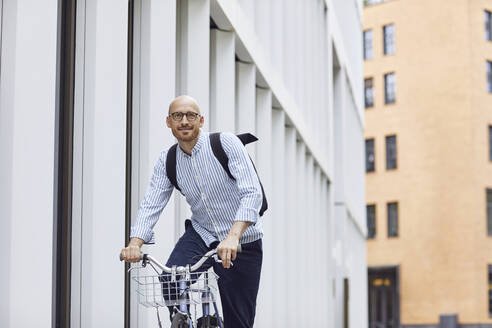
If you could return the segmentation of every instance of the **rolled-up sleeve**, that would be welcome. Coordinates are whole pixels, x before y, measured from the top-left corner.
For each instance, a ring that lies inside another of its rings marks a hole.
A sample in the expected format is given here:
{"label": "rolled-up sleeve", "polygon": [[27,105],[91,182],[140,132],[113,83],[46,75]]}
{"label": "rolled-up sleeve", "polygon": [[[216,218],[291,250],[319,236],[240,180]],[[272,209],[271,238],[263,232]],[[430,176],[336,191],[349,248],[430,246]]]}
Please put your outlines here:
{"label": "rolled-up sleeve", "polygon": [[145,241],[145,243],[151,244],[155,242],[153,229],[159,218],[162,211],[167,204],[174,188],[167,176],[165,162],[166,164],[167,151],[163,151],[160,155],[155,166],[150,183],[145,196],[140,205],[137,217],[134,225],[132,226],[131,231],[130,238],[136,237]]}
{"label": "rolled-up sleeve", "polygon": [[259,180],[246,149],[238,137],[231,133],[221,133],[221,139],[223,147],[229,159],[228,165],[231,173],[234,177],[239,191],[240,199],[240,205],[235,216],[234,221],[242,221],[255,223],[258,219],[260,209],[262,204],[263,196]]}

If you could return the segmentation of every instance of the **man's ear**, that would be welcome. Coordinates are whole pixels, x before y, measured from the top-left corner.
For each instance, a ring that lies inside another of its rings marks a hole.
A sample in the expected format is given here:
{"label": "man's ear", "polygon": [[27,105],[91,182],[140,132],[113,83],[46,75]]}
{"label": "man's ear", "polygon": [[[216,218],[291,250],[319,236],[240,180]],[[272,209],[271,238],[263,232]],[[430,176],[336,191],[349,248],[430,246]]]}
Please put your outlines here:
{"label": "man's ear", "polygon": [[171,123],[169,115],[166,119],[167,126],[170,128],[172,128]]}
{"label": "man's ear", "polygon": [[204,123],[204,117],[202,116],[200,116],[200,128],[202,128]]}

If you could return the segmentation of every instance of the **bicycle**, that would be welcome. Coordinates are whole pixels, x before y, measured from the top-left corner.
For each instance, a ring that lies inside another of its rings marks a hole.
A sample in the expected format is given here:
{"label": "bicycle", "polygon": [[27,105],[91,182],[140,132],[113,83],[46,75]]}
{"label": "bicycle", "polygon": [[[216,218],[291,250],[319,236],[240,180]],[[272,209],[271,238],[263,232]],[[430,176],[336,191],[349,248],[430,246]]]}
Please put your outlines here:
{"label": "bicycle", "polygon": [[[204,255],[193,265],[167,267],[148,254],[141,254],[141,266],[131,267],[128,271],[138,270],[150,265],[157,274],[153,275],[138,275],[131,277],[137,284],[136,291],[138,298],[138,303],[148,308],[152,307],[156,309],[159,328],[162,328],[159,312],[159,307],[173,307],[171,324],[171,328],[224,328],[223,320],[220,316],[215,297],[217,290],[215,283],[219,277],[214,272],[202,271],[197,271],[210,258],[219,263],[223,262],[218,258],[217,249],[212,249]],[[198,313],[197,306],[202,305],[202,316],[198,319],[196,318]],[[211,304],[214,309],[214,315],[211,314]],[[239,244],[237,252],[242,250]],[[160,273],[156,268],[162,269]]]}

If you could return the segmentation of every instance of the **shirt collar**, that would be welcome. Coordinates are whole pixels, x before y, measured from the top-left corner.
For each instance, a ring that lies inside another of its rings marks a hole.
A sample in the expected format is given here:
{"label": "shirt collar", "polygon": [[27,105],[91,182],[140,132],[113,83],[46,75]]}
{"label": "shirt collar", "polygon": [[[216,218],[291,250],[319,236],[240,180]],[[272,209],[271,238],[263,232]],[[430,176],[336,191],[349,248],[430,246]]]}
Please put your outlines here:
{"label": "shirt collar", "polygon": [[[196,154],[206,142],[207,134],[207,133],[202,131],[202,129],[200,129],[200,132],[199,137],[196,144],[194,146],[192,150],[192,155]],[[187,154],[180,148],[182,147],[178,147],[179,151],[183,154],[187,156],[191,156]]]}

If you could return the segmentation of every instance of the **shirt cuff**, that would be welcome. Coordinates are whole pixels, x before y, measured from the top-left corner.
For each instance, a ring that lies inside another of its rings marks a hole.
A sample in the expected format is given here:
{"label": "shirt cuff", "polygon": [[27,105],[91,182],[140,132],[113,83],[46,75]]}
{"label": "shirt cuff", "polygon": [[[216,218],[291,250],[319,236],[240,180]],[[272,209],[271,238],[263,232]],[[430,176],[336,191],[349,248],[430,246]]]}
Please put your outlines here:
{"label": "shirt cuff", "polygon": [[237,211],[234,222],[235,221],[250,222],[255,223],[257,222],[259,215],[259,213],[257,209],[251,208],[244,208],[242,207]]}
{"label": "shirt cuff", "polygon": [[153,231],[149,231],[144,233],[140,233],[133,231],[134,229],[133,227],[130,236],[130,238],[139,238],[143,240],[144,240],[144,244],[155,244],[155,238],[154,233]]}

